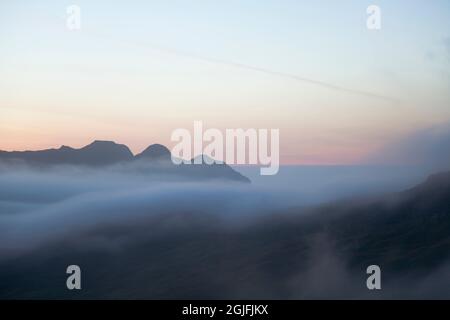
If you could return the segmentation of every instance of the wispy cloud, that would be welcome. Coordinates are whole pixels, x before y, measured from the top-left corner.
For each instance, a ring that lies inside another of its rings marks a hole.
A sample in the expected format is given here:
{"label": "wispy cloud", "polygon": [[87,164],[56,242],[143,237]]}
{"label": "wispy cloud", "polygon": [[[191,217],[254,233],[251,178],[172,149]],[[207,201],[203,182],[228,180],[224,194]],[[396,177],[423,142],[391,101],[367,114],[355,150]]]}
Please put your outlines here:
{"label": "wispy cloud", "polygon": [[300,82],[315,85],[330,90],[334,90],[349,94],[364,96],[373,99],[378,99],[393,103],[400,102],[397,98],[374,92],[361,90],[347,87],[331,83],[317,79],[313,79],[296,74],[274,70],[263,67],[251,65],[233,61],[210,57],[195,53],[185,51],[174,48],[165,47],[148,43],[140,43],[114,39],[116,41],[145,47],[149,49],[185,58],[193,59],[208,63],[224,65],[254,72],[259,72],[271,76],[281,77]]}

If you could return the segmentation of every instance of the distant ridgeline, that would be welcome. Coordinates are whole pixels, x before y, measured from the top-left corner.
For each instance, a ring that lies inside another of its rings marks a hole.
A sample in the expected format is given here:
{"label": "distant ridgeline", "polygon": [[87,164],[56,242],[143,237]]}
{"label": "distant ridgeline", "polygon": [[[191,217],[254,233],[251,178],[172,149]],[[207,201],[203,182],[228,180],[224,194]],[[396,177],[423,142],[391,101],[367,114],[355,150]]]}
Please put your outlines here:
{"label": "distant ridgeline", "polygon": [[81,166],[94,168],[109,167],[115,167],[121,170],[137,170],[142,174],[165,175],[189,179],[187,180],[222,179],[250,183],[250,180],[236,171],[226,164],[213,164],[209,165],[205,163],[199,164],[189,164],[176,165],[172,162],[171,153],[165,146],[158,144],[154,144],[150,146],[141,153],[135,156],[126,145],[120,144],[110,141],[95,141],[92,143],[79,149],[63,146],[58,149],[51,149],[35,151],[11,151],[13,152],[0,151],[0,163],[15,164],[24,164],[32,166],[48,167],[51,166]]}

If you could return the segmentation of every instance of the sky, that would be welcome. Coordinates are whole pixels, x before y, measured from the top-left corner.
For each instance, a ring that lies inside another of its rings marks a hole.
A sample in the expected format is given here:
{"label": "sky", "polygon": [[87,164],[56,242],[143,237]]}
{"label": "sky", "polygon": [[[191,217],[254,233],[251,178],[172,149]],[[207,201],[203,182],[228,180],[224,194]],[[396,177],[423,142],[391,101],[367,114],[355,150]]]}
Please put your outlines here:
{"label": "sky", "polygon": [[[201,121],[209,128],[276,128],[280,130],[280,155],[282,164],[358,164],[368,155],[393,141],[423,129],[448,123],[450,119],[450,3],[446,0],[335,1],[239,0],[216,1],[208,0],[178,1],[38,1],[0,1],[0,150],[35,150],[66,145],[81,147],[95,140],[111,140],[128,145],[135,154],[154,142],[172,146],[171,132],[179,127],[193,130],[193,121]],[[381,8],[381,30],[368,30],[366,8],[373,3]],[[81,29],[68,30],[66,8],[76,4],[81,10]]]}

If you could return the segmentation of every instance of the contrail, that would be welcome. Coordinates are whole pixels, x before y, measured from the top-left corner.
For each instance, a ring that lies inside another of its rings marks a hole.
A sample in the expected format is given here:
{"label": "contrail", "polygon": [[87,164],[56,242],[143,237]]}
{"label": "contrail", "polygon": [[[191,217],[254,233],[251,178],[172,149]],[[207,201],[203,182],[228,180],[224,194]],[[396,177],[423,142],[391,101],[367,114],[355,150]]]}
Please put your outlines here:
{"label": "contrail", "polygon": [[297,75],[268,69],[236,62],[235,62],[207,57],[196,54],[184,52],[179,50],[166,48],[155,46],[151,46],[152,49],[169,53],[175,55],[181,56],[215,64],[227,65],[233,67],[263,73],[274,76],[282,77],[301,82],[320,86],[329,89],[372,98],[379,99],[391,102],[398,102],[399,100],[395,98],[371,92],[349,88],[333,84],[318,80],[307,78]]}
{"label": "contrail", "polygon": [[[233,67],[262,73],[273,76],[281,77],[326,88],[326,89],[338,91],[356,95],[364,96],[369,98],[382,100],[393,103],[399,103],[398,99],[380,94],[372,92],[349,88],[326,82],[304,77],[294,74],[272,70],[264,68],[231,61],[213,58],[173,48],[165,47],[150,43],[131,41],[103,35],[96,33],[95,37],[103,40],[107,39],[114,42],[119,42],[130,45],[146,48],[152,50],[171,54],[172,55],[196,60],[209,63],[229,66]],[[94,36],[94,32],[90,32],[89,35]]]}
{"label": "contrail", "polygon": [[[107,39],[116,42],[120,42],[145,47],[154,50],[168,53],[174,55],[214,64],[225,65],[250,71],[263,73],[269,75],[285,78],[322,87],[331,90],[339,91],[350,94],[364,96],[369,98],[382,100],[393,103],[397,103],[400,101],[397,98],[391,97],[377,93],[350,88],[334,84],[319,80],[303,77],[299,75],[278,71],[268,69],[261,67],[249,65],[237,62],[230,61],[208,57],[172,48],[163,47],[161,46],[148,43],[138,43],[135,41],[120,39],[103,34],[90,30],[87,35],[91,37],[94,37],[98,40],[103,40]],[[65,23],[65,20],[60,19],[60,22],[53,22],[59,27]],[[48,20],[52,21],[53,17]]]}
{"label": "contrail", "polygon": [[378,99],[394,103],[400,102],[395,98],[372,92],[349,88],[326,82],[304,77],[294,74],[272,70],[260,67],[245,64],[236,62],[213,58],[180,50],[147,43],[139,43],[132,41],[108,37],[96,35],[104,39],[108,38],[113,41],[119,41],[125,43],[147,48],[157,51],[168,53],[174,55],[214,64],[226,65],[233,67],[262,73],[273,76],[281,77],[322,87],[330,90],[334,90],[351,94],[363,96],[374,99]]}

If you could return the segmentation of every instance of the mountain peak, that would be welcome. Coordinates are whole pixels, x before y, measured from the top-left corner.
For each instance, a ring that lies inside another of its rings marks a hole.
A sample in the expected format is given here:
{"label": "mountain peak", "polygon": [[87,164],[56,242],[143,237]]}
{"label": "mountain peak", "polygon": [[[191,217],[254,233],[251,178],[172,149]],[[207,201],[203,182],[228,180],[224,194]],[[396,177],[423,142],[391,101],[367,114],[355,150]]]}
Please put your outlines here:
{"label": "mountain peak", "polygon": [[101,140],[96,140],[91,143],[80,149],[81,150],[86,150],[111,151],[115,150],[117,152],[128,153],[126,154],[132,155],[131,151],[129,149],[126,145],[122,144],[117,144],[117,143],[113,141]]}
{"label": "mountain peak", "polygon": [[63,145],[58,149],[61,150],[75,150],[73,148],[65,145]]}
{"label": "mountain peak", "polygon": [[114,163],[129,160],[133,158],[133,155],[130,150],[127,146],[122,144],[118,144],[112,141],[95,140],[95,141],[88,145],[82,148],[77,150],[77,151],[81,152],[82,157],[87,160],[91,163],[95,164],[108,163]]}
{"label": "mountain peak", "polygon": [[153,144],[148,147],[141,153],[137,155],[136,156],[137,159],[146,158],[144,159],[157,160],[170,160],[171,158],[171,153],[169,149],[163,145],[159,144]]}
{"label": "mountain peak", "polygon": [[110,146],[108,147],[117,146],[121,146],[113,141],[103,140],[94,140],[93,142],[83,148],[94,147],[105,147]]}

